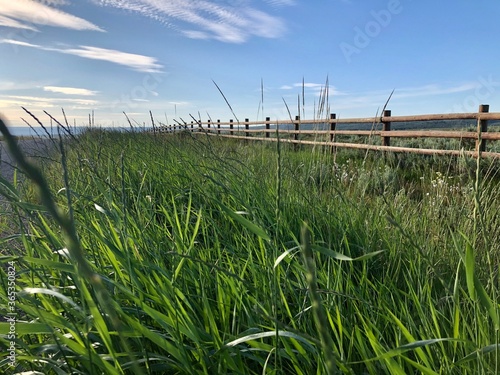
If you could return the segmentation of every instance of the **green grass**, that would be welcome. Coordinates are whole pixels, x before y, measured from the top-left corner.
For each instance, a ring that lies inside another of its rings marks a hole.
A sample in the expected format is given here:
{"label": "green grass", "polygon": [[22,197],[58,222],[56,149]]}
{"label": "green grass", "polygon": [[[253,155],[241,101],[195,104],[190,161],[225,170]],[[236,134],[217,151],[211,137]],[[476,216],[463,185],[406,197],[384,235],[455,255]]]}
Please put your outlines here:
{"label": "green grass", "polygon": [[[498,162],[411,155],[389,155],[339,150],[334,159],[328,150],[279,144],[245,143],[186,133],[160,136],[90,131],[66,141],[56,163],[42,163],[43,177],[27,167],[24,172],[34,182],[12,185],[2,179],[2,190],[12,208],[5,209],[0,221],[11,229],[1,242],[0,316],[8,312],[8,264],[13,261],[16,269],[16,368],[3,359],[0,369],[6,373],[36,371],[46,374],[115,374],[130,373],[159,374],[318,374],[329,373],[368,374],[468,374],[499,372],[498,301],[498,270],[500,246]],[[8,355],[8,322],[0,322],[2,359]]]}

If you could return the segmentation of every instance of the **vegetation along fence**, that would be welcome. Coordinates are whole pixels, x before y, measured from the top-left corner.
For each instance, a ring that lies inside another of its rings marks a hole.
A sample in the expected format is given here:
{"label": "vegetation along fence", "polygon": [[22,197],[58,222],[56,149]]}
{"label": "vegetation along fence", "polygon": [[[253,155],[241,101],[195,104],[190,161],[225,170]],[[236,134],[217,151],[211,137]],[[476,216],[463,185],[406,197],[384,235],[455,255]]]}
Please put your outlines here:
{"label": "vegetation along fence", "polygon": [[[500,142],[489,142],[500,140],[500,113],[489,113],[489,105],[480,105],[478,113],[437,114],[402,116],[392,116],[391,110],[384,110],[381,117],[340,119],[333,114],[327,119],[302,120],[298,115],[293,119],[281,121],[271,120],[268,116],[265,121],[233,121],[225,122],[209,120],[205,122],[194,120],[190,124],[177,122],[173,125],[153,126],[153,132],[162,132],[189,131],[211,135],[245,140],[282,142],[323,146],[329,147],[333,153],[338,148],[348,148],[397,152],[407,152],[432,155],[466,155],[474,157],[486,157],[493,158],[500,157]],[[422,139],[435,139],[424,143]]]}

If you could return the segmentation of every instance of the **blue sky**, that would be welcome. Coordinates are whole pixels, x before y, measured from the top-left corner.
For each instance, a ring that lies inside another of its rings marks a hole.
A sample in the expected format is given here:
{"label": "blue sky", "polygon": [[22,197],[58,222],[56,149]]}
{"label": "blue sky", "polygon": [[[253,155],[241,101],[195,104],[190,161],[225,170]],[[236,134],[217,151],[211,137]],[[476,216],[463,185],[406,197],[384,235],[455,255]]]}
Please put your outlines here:
{"label": "blue sky", "polygon": [[150,109],[158,121],[172,123],[175,118],[190,121],[190,116],[226,120],[234,117],[213,82],[220,87],[239,119],[288,118],[285,101],[295,116],[299,100],[307,118],[316,117],[321,94],[328,83],[329,110],[341,118],[375,116],[394,89],[389,107],[395,115],[476,111],[480,103],[490,104],[491,112],[500,112],[500,22],[500,2],[496,0],[471,1],[391,0],[356,1],[352,0],[12,0],[0,0],[0,113],[12,125],[23,125],[21,118],[30,119],[21,109],[22,105],[45,121],[44,109],[60,120],[62,107],[71,121],[83,126],[93,110],[97,124],[126,126],[125,112],[138,123],[149,122]]}

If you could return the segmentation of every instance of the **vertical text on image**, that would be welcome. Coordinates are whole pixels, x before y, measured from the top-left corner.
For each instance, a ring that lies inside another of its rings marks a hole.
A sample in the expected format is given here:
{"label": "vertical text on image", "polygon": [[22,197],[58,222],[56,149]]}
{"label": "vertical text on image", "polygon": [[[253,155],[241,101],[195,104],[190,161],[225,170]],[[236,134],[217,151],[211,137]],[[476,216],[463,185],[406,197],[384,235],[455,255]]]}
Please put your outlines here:
{"label": "vertical text on image", "polygon": [[8,279],[7,287],[8,309],[6,320],[9,324],[9,330],[7,336],[8,341],[9,339],[9,347],[7,359],[10,367],[15,367],[16,363],[16,315],[17,317],[16,308],[16,281],[17,275],[15,262],[13,261],[8,262],[7,275],[7,281]]}

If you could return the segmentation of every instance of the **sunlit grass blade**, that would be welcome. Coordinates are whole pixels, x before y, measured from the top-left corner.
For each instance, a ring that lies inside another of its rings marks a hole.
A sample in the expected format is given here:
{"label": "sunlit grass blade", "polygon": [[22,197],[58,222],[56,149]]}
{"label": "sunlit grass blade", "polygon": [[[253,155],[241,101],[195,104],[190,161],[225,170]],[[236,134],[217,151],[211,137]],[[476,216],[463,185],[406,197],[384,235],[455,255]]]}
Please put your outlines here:
{"label": "sunlit grass blade", "polygon": [[[261,332],[244,336],[229,342],[224,345],[230,347],[250,341],[258,340],[263,338],[272,337],[276,335],[275,331],[269,331],[267,332]],[[307,345],[311,345],[310,342],[299,335],[295,333],[282,330],[279,331],[279,336],[282,337],[292,338],[303,343]],[[309,348],[313,351],[312,347]]]}
{"label": "sunlit grass blade", "polygon": [[299,251],[300,251],[300,247],[297,246],[287,250],[280,255],[276,260],[273,266],[274,268],[276,267],[288,256]]}
{"label": "sunlit grass blade", "polygon": [[222,210],[229,216],[234,220],[254,234],[263,239],[269,242],[270,238],[269,235],[260,227],[249,220],[245,218],[240,214],[233,211],[224,205],[220,203],[219,205]]}
{"label": "sunlit grass blade", "polygon": [[355,258],[352,258],[343,254],[334,251],[317,245],[312,245],[312,249],[320,253],[330,257],[337,260],[353,262],[354,261],[365,261],[385,252],[385,250],[374,251]]}

